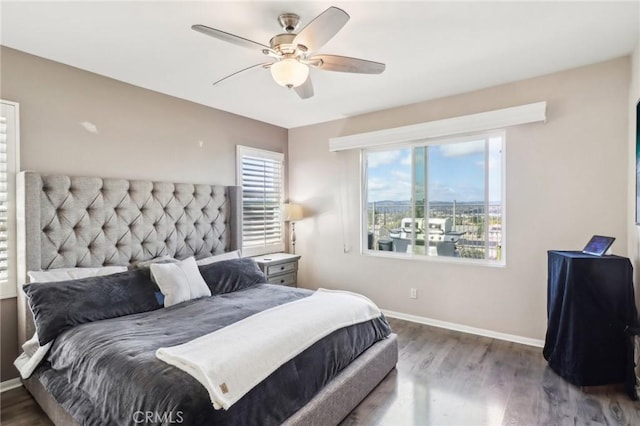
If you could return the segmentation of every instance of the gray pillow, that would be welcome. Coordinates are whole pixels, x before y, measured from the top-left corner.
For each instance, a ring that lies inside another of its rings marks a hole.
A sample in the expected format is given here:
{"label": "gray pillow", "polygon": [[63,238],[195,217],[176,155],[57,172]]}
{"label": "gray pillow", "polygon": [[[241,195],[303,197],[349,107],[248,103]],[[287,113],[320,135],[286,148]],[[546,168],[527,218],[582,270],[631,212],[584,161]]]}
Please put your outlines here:
{"label": "gray pillow", "polygon": [[212,295],[228,293],[246,288],[258,284],[267,282],[266,278],[253,259],[249,258],[240,258],[238,259],[224,260],[199,267],[200,273],[211,291]]}
{"label": "gray pillow", "polygon": [[155,294],[160,292],[158,286],[151,281],[148,270],[139,269],[103,276],[99,276],[74,280],[55,282],[32,283],[23,287],[34,317],[39,342],[41,346],[51,341],[64,331],[80,324],[153,310],[163,307]]}

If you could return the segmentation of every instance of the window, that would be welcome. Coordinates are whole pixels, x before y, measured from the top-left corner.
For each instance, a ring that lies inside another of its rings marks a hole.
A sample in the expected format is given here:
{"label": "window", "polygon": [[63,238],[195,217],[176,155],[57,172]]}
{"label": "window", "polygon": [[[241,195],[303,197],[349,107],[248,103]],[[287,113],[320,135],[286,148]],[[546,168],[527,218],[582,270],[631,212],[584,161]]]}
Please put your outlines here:
{"label": "window", "polygon": [[0,298],[16,297],[16,245],[15,202],[15,176],[18,166],[18,142],[19,138],[18,131],[18,104],[2,100],[0,104]]}
{"label": "window", "polygon": [[242,187],[243,212],[242,235],[242,245],[243,255],[256,255],[275,252],[284,250],[284,226],[282,218],[282,212],[284,184],[284,154],[241,146],[237,146],[237,177],[238,185]]}
{"label": "window", "polygon": [[391,148],[363,150],[363,187],[364,201],[363,216],[364,232],[363,245],[367,252],[385,252],[396,255],[426,258],[443,257],[459,260],[480,261],[499,264],[504,262],[503,142],[504,132],[494,132],[453,139],[433,139]]}

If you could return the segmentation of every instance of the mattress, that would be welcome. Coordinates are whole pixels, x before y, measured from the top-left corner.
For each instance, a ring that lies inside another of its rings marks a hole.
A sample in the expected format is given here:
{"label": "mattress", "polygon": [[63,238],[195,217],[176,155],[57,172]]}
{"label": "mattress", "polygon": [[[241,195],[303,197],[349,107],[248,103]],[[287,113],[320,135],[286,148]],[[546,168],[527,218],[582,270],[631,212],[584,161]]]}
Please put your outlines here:
{"label": "mattress", "polygon": [[216,424],[250,424],[271,425],[280,424],[307,403],[335,376],[373,344],[389,335],[390,329],[384,317],[338,330],[319,341],[279,368],[228,410],[214,410],[205,388],[191,376],[157,359],[155,355],[156,348],[181,344],[269,308],[305,297],[313,293],[308,290],[261,284],[240,291],[194,300],[163,309],[84,324],[66,331],[57,338],[45,363],[36,370],[34,375],[44,388],[78,423],[89,425],[126,424],[156,424],[179,423],[185,425]]}

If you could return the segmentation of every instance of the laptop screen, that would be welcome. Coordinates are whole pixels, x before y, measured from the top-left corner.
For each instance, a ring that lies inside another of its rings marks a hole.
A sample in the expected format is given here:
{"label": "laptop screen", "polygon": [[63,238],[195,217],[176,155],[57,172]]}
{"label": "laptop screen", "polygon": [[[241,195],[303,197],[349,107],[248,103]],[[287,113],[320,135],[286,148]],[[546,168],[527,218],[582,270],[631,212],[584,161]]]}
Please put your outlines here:
{"label": "laptop screen", "polygon": [[614,241],[615,239],[614,237],[610,237],[597,235],[594,235],[589,241],[582,251],[584,253],[601,256],[607,251]]}

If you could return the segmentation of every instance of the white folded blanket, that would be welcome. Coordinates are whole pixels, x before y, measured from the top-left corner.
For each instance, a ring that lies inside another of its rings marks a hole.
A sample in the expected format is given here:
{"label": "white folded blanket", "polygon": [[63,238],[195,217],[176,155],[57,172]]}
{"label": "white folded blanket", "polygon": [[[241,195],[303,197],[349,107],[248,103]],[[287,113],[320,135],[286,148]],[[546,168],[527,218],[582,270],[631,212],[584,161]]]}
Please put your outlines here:
{"label": "white folded blanket", "polygon": [[203,336],[181,345],[157,349],[156,357],[186,372],[203,384],[208,391],[215,409],[228,408],[283,364],[294,357],[319,340],[338,329],[379,317],[381,313],[378,307],[366,297],[354,293],[320,289],[311,296],[260,312],[212,333]]}

